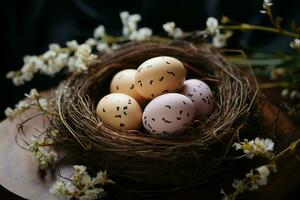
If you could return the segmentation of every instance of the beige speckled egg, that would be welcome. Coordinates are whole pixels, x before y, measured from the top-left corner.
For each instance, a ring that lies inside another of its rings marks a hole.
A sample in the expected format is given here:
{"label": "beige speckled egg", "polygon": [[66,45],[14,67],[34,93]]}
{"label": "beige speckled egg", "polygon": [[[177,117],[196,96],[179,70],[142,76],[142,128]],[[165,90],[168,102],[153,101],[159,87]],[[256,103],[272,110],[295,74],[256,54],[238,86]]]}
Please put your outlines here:
{"label": "beige speckled egg", "polygon": [[139,129],[141,125],[142,121],[142,112],[141,108],[139,104],[136,100],[129,96],[125,94],[119,93],[113,93],[108,95],[107,95],[100,100],[97,106],[97,110],[96,111],[101,121],[110,126],[119,130],[126,129],[126,130]]}
{"label": "beige speckled egg", "polygon": [[128,69],[120,71],[116,74],[115,75],[112,80],[110,86],[110,92],[113,93],[123,93],[128,95],[132,97],[140,103],[143,103],[145,100],[136,90],[134,82],[137,71],[138,70],[132,69]]}
{"label": "beige speckled egg", "polygon": [[155,57],[148,60],[141,64],[137,70],[137,73],[135,79],[135,85],[137,90],[140,95],[148,99],[152,99],[162,94],[166,93],[175,92],[179,91],[182,87],[186,76],[186,70],[182,62],[175,58],[167,56],[158,56],[160,57]]}

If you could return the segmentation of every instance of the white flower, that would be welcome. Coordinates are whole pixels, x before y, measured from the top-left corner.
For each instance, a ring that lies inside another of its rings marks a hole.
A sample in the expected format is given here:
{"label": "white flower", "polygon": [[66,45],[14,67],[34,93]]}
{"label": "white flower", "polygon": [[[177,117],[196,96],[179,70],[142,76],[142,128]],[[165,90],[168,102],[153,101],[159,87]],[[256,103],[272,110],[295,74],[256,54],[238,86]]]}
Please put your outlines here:
{"label": "white flower", "polygon": [[82,72],[88,69],[89,65],[90,65],[96,60],[97,56],[91,53],[92,51],[91,46],[90,46],[86,44],[80,44],[74,54],[74,56],[69,58],[68,63],[68,67],[69,71],[74,72]]}
{"label": "white flower", "polygon": [[240,190],[238,191],[244,190],[245,186],[244,182],[243,181],[238,179],[234,179],[234,180],[232,184],[233,188],[235,188],[236,190]]}
{"label": "white flower", "polygon": [[229,198],[227,194],[225,193],[223,189],[221,189],[220,192],[223,196],[222,200],[229,200]]}
{"label": "white flower", "polygon": [[266,7],[269,7],[273,5],[272,0],[264,0],[263,5],[263,6],[266,10]]}
{"label": "white flower", "polygon": [[87,168],[85,167],[87,166],[79,165],[75,165],[73,166],[75,175],[80,176],[85,173]]}
{"label": "white flower", "polygon": [[129,12],[127,11],[122,11],[121,13],[120,11],[120,16],[122,24],[126,24],[129,16]]}
{"label": "white flower", "polygon": [[97,42],[94,38],[90,38],[86,40],[85,44],[89,45],[90,46],[94,46],[98,43]]}
{"label": "white flower", "polygon": [[138,14],[131,14],[133,15],[129,15],[128,18],[127,24],[130,30],[136,30],[137,28],[137,23],[141,20],[141,16]]}
{"label": "white flower", "polygon": [[[60,180],[57,181],[49,191],[50,191],[50,193],[54,194],[59,197],[63,197],[65,199],[70,199],[91,200],[100,199],[106,195],[106,194],[102,186],[103,185],[99,186],[100,182],[95,181],[98,177],[91,179],[90,175],[86,172],[87,167],[80,165],[75,165],[74,167],[73,165],[74,171],[74,175],[70,178],[65,180],[64,182]],[[103,171],[101,177],[107,176],[106,175],[106,170],[104,175]],[[105,182],[108,183],[114,183],[114,182],[110,180],[112,182]]]}
{"label": "white flower", "polygon": [[67,47],[71,49],[76,50],[77,49],[79,45],[76,40],[74,40],[66,42]]}
{"label": "white flower", "polygon": [[111,51],[111,49],[107,43],[103,42],[98,42],[96,47],[99,52],[103,52],[110,53]]}
{"label": "white flower", "polygon": [[244,139],[244,141],[239,143],[234,143],[233,146],[237,150],[241,149],[246,155],[246,157],[251,158],[252,158],[256,155],[259,155],[269,159],[272,159],[274,155],[273,154],[272,152],[274,148],[274,144],[272,140],[267,138],[268,139],[261,139],[257,137],[254,140],[248,141],[248,139]]}
{"label": "white flower", "polygon": [[294,41],[290,42],[290,46],[295,49],[300,49],[300,39],[294,39]]}
{"label": "white flower", "polygon": [[123,32],[123,36],[129,39],[130,40],[135,40],[139,41],[148,40],[152,35],[152,31],[151,29],[146,27],[138,29],[138,23],[141,19],[141,16],[138,14],[131,14],[131,15],[126,11],[124,11],[120,13],[120,15],[121,21],[123,25],[122,32]]}
{"label": "white flower", "polygon": [[85,191],[83,196],[82,196],[78,199],[83,200],[95,200],[99,198],[100,198],[105,195],[104,190],[103,188],[93,188],[95,189],[90,189]]}
{"label": "white flower", "polygon": [[267,185],[268,179],[268,177],[270,173],[270,171],[267,165],[263,165],[255,169],[256,171],[255,170],[256,174],[252,169],[248,174],[247,172],[246,176],[250,181],[250,186],[249,184],[248,188],[250,191],[255,190],[259,188],[259,186]]}
{"label": "white flower", "polygon": [[67,190],[66,185],[63,181],[59,180],[49,189],[49,192],[61,198],[63,198],[65,193],[66,193]]}
{"label": "white flower", "polygon": [[163,23],[163,28],[168,34],[170,36],[174,38],[182,38],[183,36],[183,32],[180,28],[176,27],[175,23],[173,22],[169,22],[164,24]]}
{"label": "white flower", "polygon": [[40,98],[39,100],[39,104],[43,110],[47,110],[48,106],[49,106],[48,103],[47,99],[43,98]]}
{"label": "white flower", "polygon": [[217,19],[213,17],[209,17],[206,22],[207,30],[211,35],[212,33],[212,35],[216,33],[218,29],[218,26],[219,24]]}
{"label": "white flower", "polygon": [[262,185],[266,185],[268,181],[268,177],[270,173],[270,171],[268,167],[269,166],[264,165],[262,166],[261,166],[255,169],[258,171],[260,178],[257,182],[258,182],[258,184],[262,186]]}
{"label": "white flower", "polygon": [[98,26],[94,31],[94,34],[93,35],[95,39],[97,39],[105,37],[106,33],[105,31],[105,27],[102,25]]}
{"label": "white flower", "polygon": [[39,95],[38,91],[34,88],[30,90],[29,94],[25,94],[25,96],[30,98],[35,99],[39,97]]}
{"label": "white flower", "polygon": [[6,117],[10,118],[11,119],[15,116],[15,112],[14,111],[11,107],[7,107],[5,110],[5,113]]}
{"label": "white flower", "polygon": [[129,35],[129,39],[132,40],[142,41],[147,40],[152,36],[152,30],[146,27],[142,28],[136,31],[134,31]]}
{"label": "white flower", "polygon": [[112,180],[108,178],[106,169],[105,171],[99,171],[96,176],[92,181],[96,184],[99,184],[104,185],[108,183],[113,184],[115,184],[113,180],[112,182]]}
{"label": "white flower", "polygon": [[49,45],[49,49],[52,51],[59,51],[60,49],[60,48],[59,44],[54,43]]}
{"label": "white flower", "polygon": [[221,48],[227,45],[227,41],[229,37],[230,38],[232,36],[232,32],[230,31],[228,31],[223,34],[218,31],[217,31],[215,35],[214,34],[212,42],[213,46],[214,46],[218,48]]}
{"label": "white flower", "polygon": [[293,100],[300,99],[300,92],[296,90],[292,90],[290,94],[290,99]]}

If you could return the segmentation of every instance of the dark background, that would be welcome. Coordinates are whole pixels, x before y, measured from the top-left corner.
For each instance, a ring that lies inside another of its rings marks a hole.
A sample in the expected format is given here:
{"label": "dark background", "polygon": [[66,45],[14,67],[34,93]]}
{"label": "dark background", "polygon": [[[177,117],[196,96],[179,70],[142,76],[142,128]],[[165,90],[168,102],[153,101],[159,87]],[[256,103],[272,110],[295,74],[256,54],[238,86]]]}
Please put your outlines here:
{"label": "dark background", "polygon": [[[38,76],[31,82],[19,87],[15,87],[10,80],[5,79],[5,74],[9,71],[21,68],[23,56],[27,54],[31,55],[40,54],[47,50],[49,43],[58,43],[62,45],[67,41],[75,39],[81,42],[85,41],[88,37],[92,37],[93,29],[100,24],[104,25],[109,33],[114,34],[121,34],[122,26],[119,17],[119,12],[126,10],[132,13],[138,13],[142,15],[141,26],[146,26],[152,28],[155,34],[163,34],[162,24],[169,21],[174,21],[181,28],[186,31],[205,28],[206,17],[213,16],[220,19],[223,14],[237,21],[255,24],[268,24],[268,18],[258,12],[262,7],[263,0],[250,0],[246,1],[238,0],[185,0],[183,1],[145,0],[118,1],[114,0],[43,0],[1,0],[0,6],[1,34],[0,41],[1,39],[0,91],[0,120],[4,119],[4,109],[8,106],[14,106],[19,100],[23,98],[23,94],[33,87],[39,90],[44,90],[54,86],[59,82],[59,78],[51,78],[43,76]],[[232,39],[230,40],[229,47],[246,49],[250,51],[253,50],[275,51],[290,50],[289,45],[290,39],[265,33],[251,32],[236,32]],[[288,0],[280,1],[278,0],[274,2],[273,10],[276,15],[283,16],[285,20],[294,20],[300,23],[300,17],[299,13],[300,1],[296,0]],[[9,196],[5,199],[16,199],[16,197]],[[7,196],[10,193],[5,192]]]}

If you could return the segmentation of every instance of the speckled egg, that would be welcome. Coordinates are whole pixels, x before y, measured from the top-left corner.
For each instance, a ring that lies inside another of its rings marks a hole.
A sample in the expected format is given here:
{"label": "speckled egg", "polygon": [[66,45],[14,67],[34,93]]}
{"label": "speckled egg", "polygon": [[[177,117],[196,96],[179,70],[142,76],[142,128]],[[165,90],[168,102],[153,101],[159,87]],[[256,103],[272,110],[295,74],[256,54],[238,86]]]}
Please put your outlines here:
{"label": "speckled egg", "polygon": [[187,128],[188,124],[189,126],[194,119],[195,111],[194,105],[190,99],[185,96],[181,94],[175,93],[168,93],[155,98],[148,104],[144,110],[143,115],[143,124],[147,131],[151,133],[156,134],[175,133],[180,132]]}
{"label": "speckled egg", "polygon": [[189,79],[184,82],[184,84],[182,94],[188,97],[194,103],[196,110],[196,117],[201,117],[206,116],[212,112],[214,108],[214,99],[212,91],[206,83],[200,80],[194,79]]}
{"label": "speckled egg", "polygon": [[132,97],[140,103],[143,103],[145,100],[136,90],[134,82],[137,71],[138,70],[132,69],[128,69],[120,71],[116,74],[115,75],[112,80],[110,86],[110,92],[113,93],[123,93],[128,95]]}
{"label": "speckled egg", "polygon": [[155,57],[148,60],[143,63],[138,67],[137,72],[135,79],[135,85],[137,90],[140,95],[148,99],[152,99],[162,94],[167,93],[175,92],[179,91],[182,87],[186,76],[186,70],[182,62],[175,58],[167,56],[158,56],[160,57]]}
{"label": "speckled egg", "polygon": [[97,106],[97,110],[96,111],[101,121],[110,126],[119,130],[126,129],[126,130],[139,129],[141,125],[142,121],[142,112],[141,108],[139,104],[136,100],[129,96],[125,94],[119,93],[113,93],[108,95],[107,95],[100,100]]}

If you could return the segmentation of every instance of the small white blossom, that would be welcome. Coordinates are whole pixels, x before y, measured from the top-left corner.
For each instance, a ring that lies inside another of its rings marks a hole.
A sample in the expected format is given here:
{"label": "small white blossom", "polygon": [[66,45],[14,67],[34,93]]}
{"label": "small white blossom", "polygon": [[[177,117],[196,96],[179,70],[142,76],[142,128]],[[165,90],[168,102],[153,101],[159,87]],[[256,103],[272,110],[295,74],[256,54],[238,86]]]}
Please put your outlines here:
{"label": "small white blossom", "polygon": [[300,39],[294,39],[294,41],[290,42],[290,46],[295,49],[300,49]]}
{"label": "small white blossom", "polygon": [[175,23],[173,22],[170,22],[163,24],[163,28],[168,34],[170,36],[177,39],[180,38],[184,37],[183,36],[183,32],[180,28],[176,27]]}
{"label": "small white blossom", "polygon": [[30,90],[29,94],[25,94],[25,96],[30,98],[35,99],[39,97],[39,95],[38,91],[34,88]]}
{"label": "small white blossom", "polygon": [[218,48],[221,48],[227,45],[227,41],[229,37],[230,38],[232,36],[232,32],[230,31],[224,32],[226,33],[220,33],[218,30],[215,35],[214,34],[212,42],[213,46],[214,46]]}
{"label": "small white blossom", "polygon": [[59,51],[60,49],[60,48],[59,44],[53,43],[49,45],[49,49],[52,51]]}
{"label": "small white blossom", "polygon": [[251,170],[248,174],[247,172],[246,177],[250,180],[250,184],[249,184],[248,188],[250,191],[255,190],[259,188],[259,186],[267,185],[268,181],[268,177],[270,173],[270,171],[267,165],[263,165],[255,169],[255,174],[253,170]]}
{"label": "small white blossom", "polygon": [[105,171],[99,171],[96,176],[92,181],[95,183],[93,184],[99,184],[104,185],[109,183],[114,184],[114,180],[113,182],[112,180],[108,178],[106,169]]}
{"label": "small white blossom", "polygon": [[66,46],[71,49],[76,50],[77,49],[79,45],[76,40],[74,40],[66,42]]}
{"label": "small white blossom", "polygon": [[223,200],[230,200],[228,196],[224,191],[225,190],[221,189],[220,192],[223,196],[222,199]]}
{"label": "small white blossom", "polygon": [[246,155],[246,157],[251,158],[252,158],[256,155],[259,155],[269,159],[273,158],[273,156],[274,156],[272,152],[274,147],[274,144],[272,140],[267,138],[268,139],[261,139],[257,137],[254,140],[248,141],[248,139],[244,139],[244,142],[236,143],[233,144],[233,148],[234,146],[236,150],[243,150],[243,151]]}
{"label": "small white blossom", "polygon": [[74,56],[69,58],[68,63],[68,67],[69,71],[74,72],[81,72],[87,70],[89,65],[90,65],[96,60],[97,56],[93,54],[92,55],[92,50],[90,46],[86,44],[82,44],[81,46],[80,44],[74,54]]}
{"label": "small white blossom", "polygon": [[[72,177],[63,181],[59,180],[50,188],[49,192],[57,196],[58,197],[65,199],[70,199],[91,200],[100,199],[106,195],[106,193],[102,187],[104,183],[102,184],[103,181],[106,183],[115,183],[107,178],[106,170],[105,172],[99,171],[96,178],[91,178],[89,174],[86,172],[87,168],[84,166],[80,165],[76,165],[72,167],[74,168],[74,173]],[[99,178],[99,176],[103,178],[106,177],[106,179],[101,182]],[[109,182],[105,180],[110,180]]]}
{"label": "small white blossom", "polygon": [[138,29],[138,23],[141,19],[141,16],[138,14],[131,14],[130,16],[129,12],[125,11],[121,12],[120,15],[121,21],[123,25],[122,33],[123,31],[123,36],[129,39],[130,40],[142,41],[147,40],[152,36],[152,30],[149,28],[145,27]]}
{"label": "small white blossom", "polygon": [[98,26],[94,31],[94,34],[93,35],[95,39],[97,39],[102,38],[106,36],[105,27],[102,25]]}
{"label": "small white blossom", "polygon": [[290,99],[293,100],[300,99],[300,92],[296,90],[292,90],[290,94]]}
{"label": "small white blossom", "polygon": [[94,46],[98,43],[97,42],[94,38],[90,38],[86,40],[85,44],[89,45],[90,46]]}
{"label": "small white blossom", "polygon": [[289,93],[289,89],[286,88],[282,90],[281,93],[281,97],[285,99],[289,97],[290,91]]}
{"label": "small white blossom", "polygon": [[98,42],[96,48],[99,52],[103,52],[110,53],[112,51],[110,47],[107,43],[103,42]]}
{"label": "small white blossom", "polygon": [[31,108],[31,104],[25,101],[21,101],[16,104],[14,109],[13,109],[10,107],[9,107],[5,109],[5,113],[6,117],[7,117],[12,120],[12,119],[17,117],[21,115],[22,113],[30,108]]}
{"label": "small white blossom", "polygon": [[132,40],[142,41],[147,40],[152,36],[152,30],[148,28],[144,27],[145,28],[142,28],[136,31],[134,31],[129,35],[129,39]]}
{"label": "small white blossom", "polygon": [[41,169],[45,169],[49,167],[51,163],[55,162],[58,158],[58,157],[57,153],[52,150],[49,146],[51,146],[54,142],[51,138],[44,136],[46,135],[41,135],[40,137],[36,138],[37,137],[32,137],[31,140],[28,150],[31,151],[33,159],[37,162],[39,168]]}
{"label": "small white blossom", "polygon": [[267,9],[265,8],[270,7],[273,5],[272,0],[264,0],[263,4],[263,8]]}
{"label": "small white blossom", "polygon": [[213,35],[214,34],[219,30],[218,28],[219,24],[217,19],[213,17],[209,17],[206,22],[207,30],[209,33]]}

